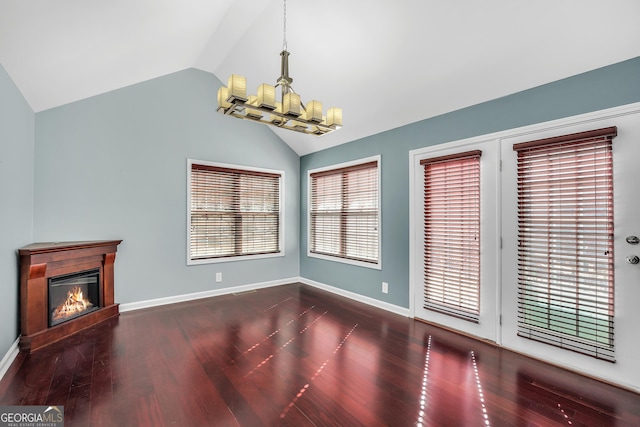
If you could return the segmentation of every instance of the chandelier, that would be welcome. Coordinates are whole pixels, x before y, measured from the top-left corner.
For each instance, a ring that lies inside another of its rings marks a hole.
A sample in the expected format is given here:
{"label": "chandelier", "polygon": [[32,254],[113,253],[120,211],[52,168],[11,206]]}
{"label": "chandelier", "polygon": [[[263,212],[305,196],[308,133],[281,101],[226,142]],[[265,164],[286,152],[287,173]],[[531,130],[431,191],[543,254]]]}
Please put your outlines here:
{"label": "chandelier", "polygon": [[[257,122],[303,133],[320,136],[342,128],[342,109],[336,107],[328,108],[326,116],[322,114],[323,107],[321,101],[313,100],[305,105],[291,86],[293,79],[289,76],[288,59],[290,54],[287,50],[286,31],[286,0],[283,0],[284,22],[283,50],[280,54],[281,58],[281,75],[278,79],[276,85],[262,84],[258,87],[256,95],[246,95],[246,77],[233,74],[229,77],[227,86],[219,88],[217,97],[218,101],[217,111],[236,118],[252,120]],[[277,99],[277,88],[279,88],[280,95]]]}

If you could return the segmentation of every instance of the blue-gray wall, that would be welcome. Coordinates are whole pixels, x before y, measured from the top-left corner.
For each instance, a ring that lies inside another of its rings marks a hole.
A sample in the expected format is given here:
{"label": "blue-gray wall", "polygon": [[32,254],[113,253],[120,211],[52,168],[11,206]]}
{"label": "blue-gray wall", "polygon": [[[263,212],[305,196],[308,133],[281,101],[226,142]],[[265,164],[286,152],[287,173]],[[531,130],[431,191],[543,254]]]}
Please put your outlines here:
{"label": "blue-gray wall", "polygon": [[[566,117],[640,101],[640,56],[633,59],[450,113],[301,157],[301,245],[300,274],[304,278],[407,308],[409,303],[409,150]],[[375,270],[307,257],[307,170],[381,154],[382,246],[382,270]],[[383,294],[380,287],[383,281],[389,283],[389,294]]]}
{"label": "blue-gray wall", "polygon": [[1,64],[0,67],[0,296],[0,358],[1,360],[19,335],[19,274],[16,249],[32,242],[33,225],[34,129],[34,119],[35,115]]}
{"label": "blue-gray wall", "polygon": [[[34,241],[122,239],[115,262],[115,296],[118,303],[128,303],[214,290],[234,286],[275,281],[299,276],[299,157],[266,126],[226,117],[215,111],[217,89],[221,84],[211,73],[189,69],[36,114],[34,221]],[[186,266],[187,158],[283,170],[285,174],[285,256],[260,260]],[[223,282],[215,283],[215,272],[222,272]]]}

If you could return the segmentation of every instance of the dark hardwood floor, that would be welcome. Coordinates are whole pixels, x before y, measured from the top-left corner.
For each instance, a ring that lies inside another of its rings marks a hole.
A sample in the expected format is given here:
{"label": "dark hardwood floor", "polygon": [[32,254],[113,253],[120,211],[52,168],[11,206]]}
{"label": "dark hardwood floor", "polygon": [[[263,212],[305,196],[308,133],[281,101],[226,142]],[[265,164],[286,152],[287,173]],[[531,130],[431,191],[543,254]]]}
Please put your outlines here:
{"label": "dark hardwood floor", "polygon": [[521,426],[640,426],[640,395],[571,373],[490,345],[299,284],[291,284],[238,295],[231,295],[130,312],[28,355],[20,353],[0,384],[0,405],[64,405],[65,426]]}

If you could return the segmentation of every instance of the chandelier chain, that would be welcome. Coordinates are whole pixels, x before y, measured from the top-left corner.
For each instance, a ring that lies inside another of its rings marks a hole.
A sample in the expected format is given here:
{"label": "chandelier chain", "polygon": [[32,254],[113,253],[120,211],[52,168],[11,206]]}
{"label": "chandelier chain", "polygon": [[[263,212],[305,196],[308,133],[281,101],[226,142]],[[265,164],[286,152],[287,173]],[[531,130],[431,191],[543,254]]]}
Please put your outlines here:
{"label": "chandelier chain", "polygon": [[286,28],[287,30],[286,21],[286,0],[283,0],[283,51],[286,51],[287,49]]}

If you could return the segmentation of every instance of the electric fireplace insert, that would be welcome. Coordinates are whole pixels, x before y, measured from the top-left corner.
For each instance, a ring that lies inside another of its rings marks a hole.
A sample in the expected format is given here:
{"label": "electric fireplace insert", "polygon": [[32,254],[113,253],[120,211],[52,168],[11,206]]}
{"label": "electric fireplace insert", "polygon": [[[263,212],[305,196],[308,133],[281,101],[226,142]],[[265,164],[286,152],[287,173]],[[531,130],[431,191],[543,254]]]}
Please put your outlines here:
{"label": "electric fireplace insert", "polygon": [[49,319],[49,326],[53,326],[86,314],[100,308],[99,293],[99,279],[100,281],[99,269],[98,269],[49,278],[48,283]]}

